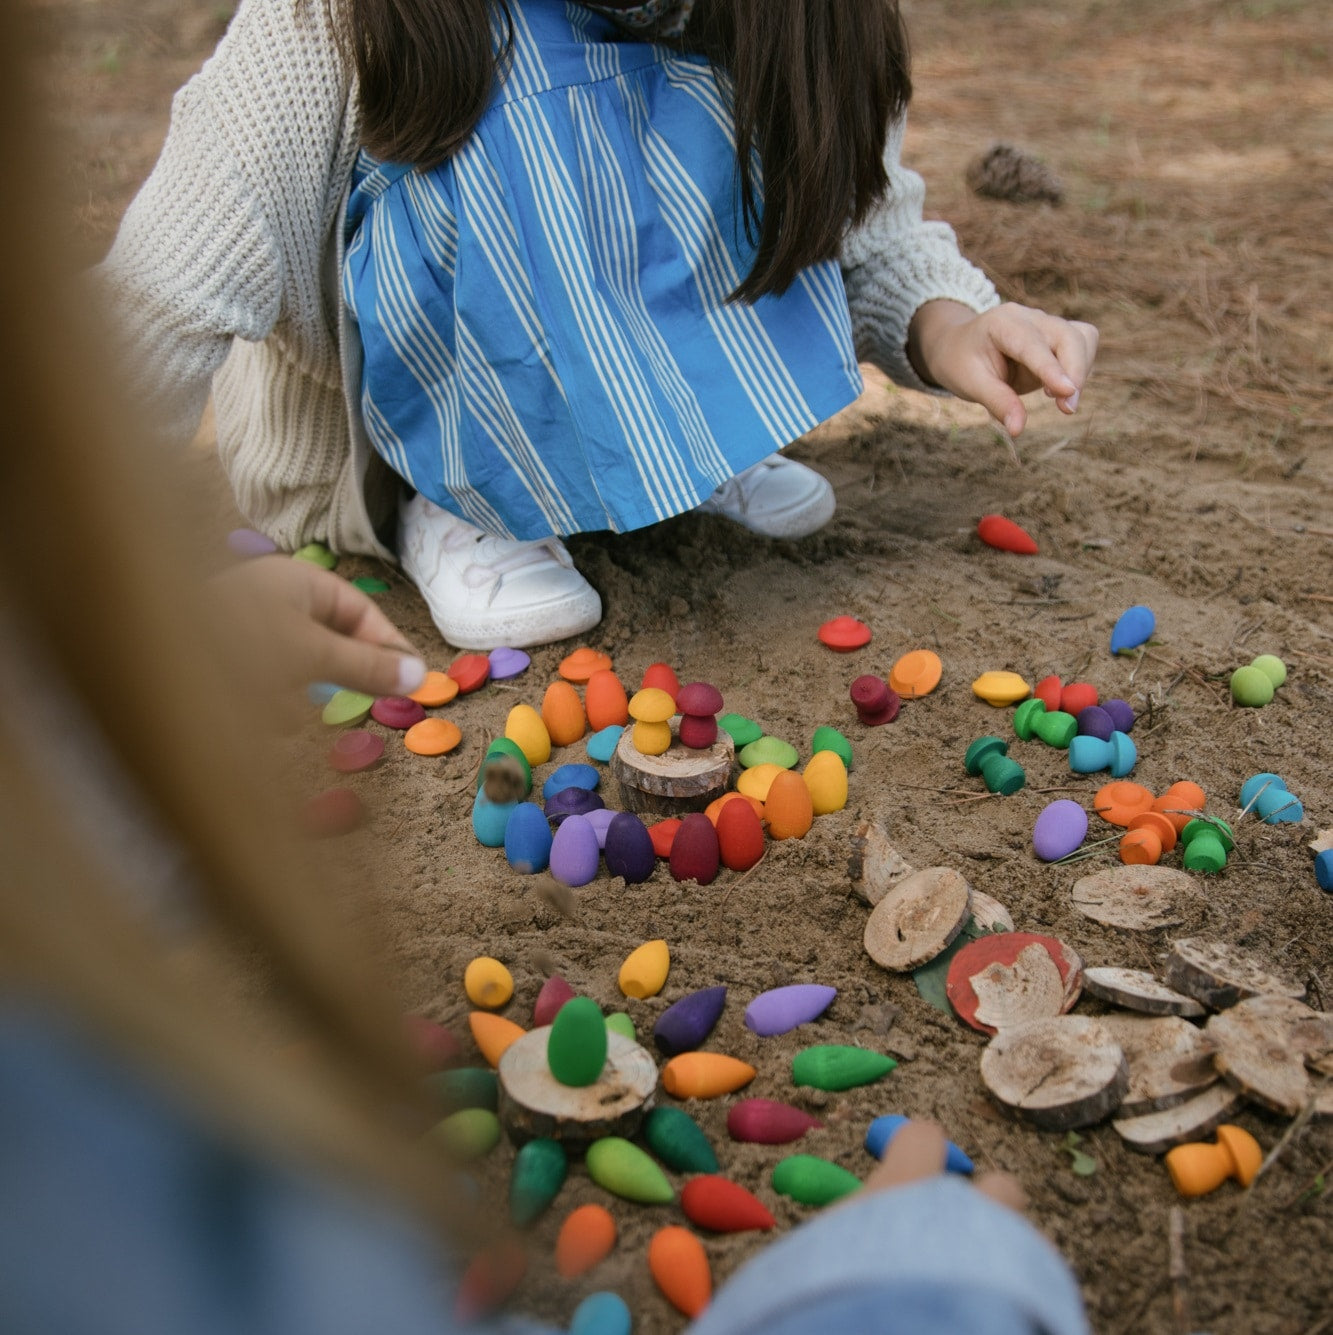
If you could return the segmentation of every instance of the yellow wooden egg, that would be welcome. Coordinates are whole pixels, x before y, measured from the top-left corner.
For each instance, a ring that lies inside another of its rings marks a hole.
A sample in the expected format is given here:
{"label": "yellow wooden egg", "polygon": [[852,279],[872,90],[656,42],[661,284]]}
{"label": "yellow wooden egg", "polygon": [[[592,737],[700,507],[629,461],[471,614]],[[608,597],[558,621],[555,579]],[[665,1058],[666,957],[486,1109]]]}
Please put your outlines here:
{"label": "yellow wooden egg", "polygon": [[632,952],[623,963],[618,976],[619,987],[626,996],[642,999],[656,995],[664,985],[670,966],[669,951],[665,940],[657,939],[645,943]]}
{"label": "yellow wooden egg", "polygon": [[789,770],[783,770],[773,779],[765,803],[765,816],[770,837],[776,840],[804,837],[811,827],[814,813],[811,792],[801,775]]}
{"label": "yellow wooden egg", "polygon": [[530,766],[535,767],[549,760],[551,752],[551,737],[539,713],[530,705],[518,704],[511,709],[507,717],[504,736],[514,742],[522,751]]}
{"label": "yellow wooden egg", "polygon": [[815,815],[829,814],[844,809],[848,798],[848,777],[846,768],[840,756],[835,751],[822,751],[815,754],[805,767],[802,776],[810,794]]}
{"label": "yellow wooden egg", "polygon": [[766,801],[771,786],[778,774],[786,772],[782,767],[772,763],[765,762],[742,771],[736,783],[737,792],[762,802]]}
{"label": "yellow wooden egg", "polygon": [[1009,671],[989,671],[984,673],[972,683],[973,693],[993,706],[1000,707],[1014,704],[1028,697],[1031,693],[1031,687],[1019,674]]}
{"label": "yellow wooden egg", "polygon": [[505,1005],[513,995],[514,983],[510,971],[497,959],[485,956],[474,958],[467,966],[464,977],[464,987],[469,1000],[476,1006],[488,1009],[495,1009]]}
{"label": "yellow wooden egg", "polygon": [[675,701],[667,691],[652,686],[638,690],[628,703],[628,712],[630,716],[639,721],[654,723],[666,723],[676,711]]}
{"label": "yellow wooden egg", "polygon": [[636,750],[645,755],[661,755],[669,749],[672,737],[669,723],[663,722],[637,721],[634,725],[630,739]]}

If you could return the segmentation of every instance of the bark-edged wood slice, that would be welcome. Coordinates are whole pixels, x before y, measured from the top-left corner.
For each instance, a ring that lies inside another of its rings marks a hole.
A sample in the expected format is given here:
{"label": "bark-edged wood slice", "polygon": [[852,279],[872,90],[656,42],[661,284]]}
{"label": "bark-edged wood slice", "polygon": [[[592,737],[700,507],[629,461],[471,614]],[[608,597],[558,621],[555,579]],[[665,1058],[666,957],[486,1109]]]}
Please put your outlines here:
{"label": "bark-edged wood slice", "polygon": [[1081,993],[1082,963],[1074,950],[1057,938],[1024,932],[985,934],[962,948],[950,963],[946,984],[948,999],[961,1019],[983,1033],[993,1034],[1007,1026],[1067,1012]]}
{"label": "bark-edged wood slice", "polygon": [[611,759],[610,770],[618,782],[623,808],[630,812],[669,815],[680,815],[703,810],[726,791],[730,782],[734,756],[734,742],[726,730],[719,730],[717,741],[707,749],[698,750],[681,745],[676,735],[679,717],[671,719],[673,738],[668,750],[657,756],[644,755],[632,743],[632,725],[623,732]]}
{"label": "bark-edged wood slice", "polygon": [[1210,1018],[1205,1031],[1215,1046],[1214,1064],[1231,1086],[1270,1111],[1293,1117],[1305,1106],[1315,1088],[1306,1070],[1307,1061],[1320,1061],[1333,1052],[1333,1015],[1315,1011],[1289,998],[1265,995],[1247,999]]}
{"label": "bark-edged wood slice", "polygon": [[1096,872],[1078,879],[1070,890],[1073,906],[1085,916],[1103,924],[1128,930],[1145,931],[1182,924],[1200,915],[1203,900],[1193,878],[1183,870],[1155,865],[1121,865]]}
{"label": "bark-edged wood slice", "polygon": [[500,1120],[516,1145],[538,1137],[552,1138],[576,1148],[606,1135],[632,1137],[654,1100],[659,1076],[655,1060],[644,1048],[617,1032],[607,1031],[607,1061],[598,1079],[588,1086],[574,1087],[561,1084],[550,1072],[546,1054],[550,1025],[529,1031],[506,1049],[498,1066]]}
{"label": "bark-edged wood slice", "polygon": [[1151,1015],[1197,1017],[1206,1014],[1204,1006],[1195,999],[1168,987],[1148,971],[1106,966],[1085,967],[1083,978],[1084,989],[1091,995],[1117,1006]]}
{"label": "bark-edged wood slice", "polygon": [[989,895],[973,888],[972,893],[972,916],[979,926],[987,932],[1011,932],[1016,930],[1014,920],[1005,906]]}
{"label": "bark-edged wood slice", "polygon": [[1123,1052],[1103,1023],[1083,1016],[1058,1016],[1025,1022],[1000,1031],[983,1052],[980,1065],[982,1079],[995,1099],[1020,1117],[1046,1129],[1061,1130],[1092,1125],[1117,1109],[1128,1083],[1128,1069]]}
{"label": "bark-edged wood slice", "polygon": [[909,972],[936,957],[957,937],[971,915],[972,890],[961,873],[949,867],[929,867],[913,873],[888,889],[870,914],[865,926],[863,940],[866,951],[881,967],[898,972]]}
{"label": "bark-edged wood slice", "polygon": [[1170,986],[1193,997],[1212,1010],[1220,1010],[1233,1006],[1244,997],[1267,994],[1298,998],[1304,995],[1304,987],[1277,976],[1253,956],[1226,943],[1190,938],[1173,941],[1165,970],[1164,981]]}
{"label": "bark-edged wood slice", "polygon": [[1117,1118],[1112,1121],[1112,1127],[1132,1150],[1149,1154],[1160,1154],[1177,1145],[1203,1139],[1229,1118],[1241,1101],[1240,1094],[1224,1082],[1219,1081],[1199,1095],[1169,1109],[1132,1118]]}
{"label": "bark-edged wood slice", "polygon": [[890,889],[915,872],[915,868],[904,859],[889,841],[886,830],[880,822],[871,820],[860,822],[853,836],[848,871],[852,892],[863,902],[874,908]]}
{"label": "bark-edged wood slice", "polygon": [[1308,845],[1312,852],[1317,853],[1333,849],[1333,828],[1317,831],[1316,837]]}
{"label": "bark-edged wood slice", "polygon": [[1119,1110],[1124,1117],[1133,1117],[1173,1107],[1199,1094],[1217,1081],[1219,1074],[1213,1062],[1214,1045],[1202,1030],[1176,1016],[1153,1017],[1119,1014],[1098,1017],[1122,1048],[1129,1068],[1129,1082]]}

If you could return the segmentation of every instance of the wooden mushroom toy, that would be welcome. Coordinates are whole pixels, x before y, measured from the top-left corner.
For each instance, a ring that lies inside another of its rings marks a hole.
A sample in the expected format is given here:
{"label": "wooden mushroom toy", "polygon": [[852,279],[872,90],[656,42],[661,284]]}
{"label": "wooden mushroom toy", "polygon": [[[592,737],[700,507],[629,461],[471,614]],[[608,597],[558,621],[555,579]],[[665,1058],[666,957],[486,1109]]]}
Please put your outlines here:
{"label": "wooden mushroom toy", "polygon": [[1182,1195],[1194,1197],[1206,1194],[1214,1190],[1229,1178],[1234,1178],[1243,1186],[1248,1186],[1257,1174],[1263,1158],[1262,1149],[1251,1134],[1234,1124],[1223,1124],[1217,1128],[1216,1144],[1194,1143],[1180,1145],[1168,1151],[1164,1158],[1173,1183]]}

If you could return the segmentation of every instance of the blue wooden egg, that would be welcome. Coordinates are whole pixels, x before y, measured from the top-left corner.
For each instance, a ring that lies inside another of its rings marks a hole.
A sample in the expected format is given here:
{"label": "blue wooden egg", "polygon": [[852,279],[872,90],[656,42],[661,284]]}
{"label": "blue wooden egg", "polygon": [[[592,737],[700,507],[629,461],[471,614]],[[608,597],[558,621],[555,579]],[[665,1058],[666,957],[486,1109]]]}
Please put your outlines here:
{"label": "blue wooden egg", "polygon": [[613,816],[607,828],[604,843],[607,868],[612,875],[623,877],[627,884],[638,884],[652,877],[656,862],[656,855],[648,830],[640,818],[633,813],[621,812]]}
{"label": "blue wooden egg", "polygon": [[571,887],[586,885],[597,876],[600,859],[600,852],[596,832],[585,816],[575,814],[567,817],[556,830],[550,851],[549,868],[552,875],[560,882]]}
{"label": "blue wooden egg", "polygon": [[477,792],[472,811],[472,823],[475,836],[483,846],[495,848],[503,846],[508,821],[518,803],[494,803],[488,800],[482,791]]}
{"label": "blue wooden egg", "polygon": [[515,807],[505,828],[504,847],[506,860],[515,871],[526,874],[544,871],[548,865],[552,844],[552,835],[545,813],[534,802],[524,802]]}

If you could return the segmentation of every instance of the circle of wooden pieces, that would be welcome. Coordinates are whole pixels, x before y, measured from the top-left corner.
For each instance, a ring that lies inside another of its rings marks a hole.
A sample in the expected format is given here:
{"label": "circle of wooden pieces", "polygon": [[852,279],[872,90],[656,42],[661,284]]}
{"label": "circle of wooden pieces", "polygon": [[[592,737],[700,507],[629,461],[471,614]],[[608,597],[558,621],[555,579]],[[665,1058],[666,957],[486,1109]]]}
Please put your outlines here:
{"label": "circle of wooden pieces", "polygon": [[627,730],[620,738],[610,764],[611,773],[619,783],[623,809],[631,812],[676,815],[701,810],[725,792],[729,784],[735,744],[728,733],[720,730],[716,741],[706,749],[685,748],[674,737],[669,748],[658,756],[645,755],[634,746],[631,730]]}
{"label": "circle of wooden pieces", "polygon": [[503,1053],[498,1066],[500,1120],[517,1144],[535,1137],[553,1138],[567,1145],[585,1144],[606,1135],[631,1137],[637,1129],[657,1087],[657,1066],[651,1055],[638,1044],[610,1030],[607,1034],[607,1061],[598,1079],[586,1086],[564,1086],[551,1073],[547,1057],[549,1027],[532,1030],[513,1042]]}
{"label": "circle of wooden pieces", "polygon": [[1292,1118],[1303,1109],[1313,1090],[1305,1062],[1318,1063],[1333,1053],[1333,1015],[1316,1011],[1288,997],[1272,995],[1252,997],[1210,1018],[1204,1032],[1215,1048],[1215,1064],[1230,1086],[1268,1110]]}
{"label": "circle of wooden pieces", "polygon": [[1128,1147],[1141,1153],[1160,1154],[1175,1146],[1204,1138],[1230,1117],[1241,1101],[1241,1096],[1226,1083],[1219,1081],[1199,1095],[1168,1109],[1130,1118],[1117,1118],[1112,1121],[1112,1127]]}
{"label": "circle of wooden pieces", "polygon": [[1167,962],[1164,981],[1170,986],[1194,998],[1210,1009],[1221,1010],[1233,1006],[1244,997],[1265,994],[1300,999],[1304,994],[1304,987],[1276,976],[1253,957],[1225,943],[1191,938],[1173,941]]}
{"label": "circle of wooden pieces", "polygon": [[947,997],[957,1013],[967,1024],[987,1034],[1031,1020],[1058,1016],[1072,1007],[1081,991],[1082,963],[1071,947],[1056,938],[1025,932],[987,934],[963,947],[950,964],[946,985]]}
{"label": "circle of wooden pieces", "polygon": [[1155,1017],[1118,1014],[1098,1017],[1122,1049],[1128,1066],[1129,1082],[1118,1111],[1126,1117],[1134,1117],[1176,1106],[1199,1094],[1217,1081],[1219,1074],[1213,1062],[1214,1044],[1202,1031],[1185,1020],[1174,1016]]}
{"label": "circle of wooden pieces", "polygon": [[1091,995],[1115,1005],[1150,1015],[1196,1017],[1205,1015],[1205,1008],[1196,1000],[1168,987],[1147,971],[1105,966],[1086,967],[1083,977],[1083,988]]}
{"label": "circle of wooden pieces", "polygon": [[873,908],[893,886],[916,871],[890,843],[884,826],[879,821],[862,821],[853,835],[848,867],[848,872],[853,892],[862,902]]}
{"label": "circle of wooden pieces", "polygon": [[1174,868],[1151,865],[1122,865],[1093,873],[1076,881],[1071,892],[1073,907],[1084,916],[1107,925],[1128,930],[1145,931],[1181,923],[1198,911],[1203,902],[1193,878],[1187,873]]}
{"label": "circle of wooden pieces", "polygon": [[1002,1030],[988,1045],[979,1062],[982,1080],[995,1098],[1021,1118],[1046,1129],[1063,1130],[1095,1124],[1118,1107],[1128,1083],[1128,1069],[1123,1052],[1105,1025],[1089,1017],[1059,1016],[1027,1021]]}
{"label": "circle of wooden pieces", "polygon": [[866,922],[863,939],[865,950],[880,966],[893,971],[908,972],[931,960],[948,946],[959,933],[971,914],[971,890],[963,876],[953,868],[929,866],[899,881],[881,898]]}

